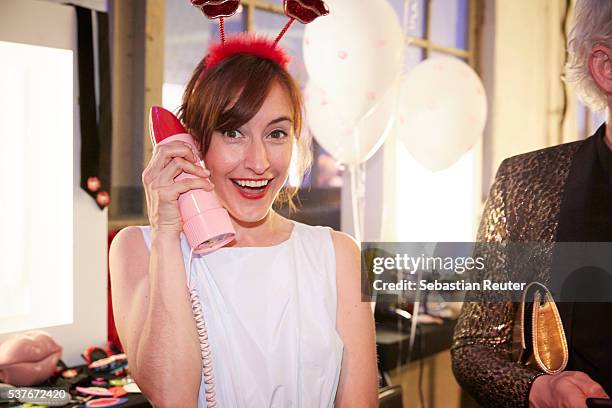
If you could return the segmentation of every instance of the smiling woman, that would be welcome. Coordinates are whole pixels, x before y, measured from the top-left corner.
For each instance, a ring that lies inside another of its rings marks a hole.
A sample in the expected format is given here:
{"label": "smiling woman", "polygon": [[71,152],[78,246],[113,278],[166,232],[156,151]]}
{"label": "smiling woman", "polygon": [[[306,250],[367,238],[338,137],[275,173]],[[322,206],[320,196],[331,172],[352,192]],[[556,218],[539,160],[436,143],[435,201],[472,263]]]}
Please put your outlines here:
{"label": "smiling woman", "polygon": [[[272,154],[271,158],[281,162],[291,158],[294,138],[296,142],[297,172],[300,179],[311,164],[310,140],[307,134],[302,134],[302,103],[299,89],[290,74],[279,65],[268,60],[247,54],[238,54],[222,61],[207,70],[204,61],[199,65],[186,88],[181,109],[181,118],[201,146],[201,152],[209,169],[213,175],[212,180],[216,187],[221,176],[214,168],[214,157],[223,156],[225,150],[233,157],[239,157],[239,152],[250,147],[256,154],[258,148],[268,149]],[[273,181],[277,189],[269,195],[276,197],[277,203],[286,203],[293,209],[293,198],[298,188],[287,186],[281,192],[285,179],[278,173]],[[271,117],[258,116],[252,125],[263,129],[245,128],[246,123],[255,117],[256,113],[261,110],[277,116]],[[267,132],[261,146],[256,143],[254,130]],[[228,177],[239,179],[241,174],[235,173]],[[222,200],[225,190],[216,190]],[[271,178],[258,176],[256,180]],[[255,163],[257,167],[266,163]],[[269,106],[262,110],[264,103]],[[213,143],[216,148],[211,150]],[[255,159],[261,156],[255,155]]]}
{"label": "smiling woman", "polygon": [[[256,115],[237,130],[218,130],[213,133],[208,151],[204,153],[205,161],[211,173],[211,180],[216,187],[215,192],[233,217],[249,222],[260,221],[271,206],[286,182],[288,176],[292,153],[294,135],[293,120],[289,117],[291,113],[291,104],[281,86],[273,83],[267,97]],[[241,97],[227,112],[248,111],[248,107],[239,106]],[[263,202],[243,202],[240,198],[250,200],[263,200]],[[234,118],[227,121],[232,122]]]}
{"label": "smiling woman", "polygon": [[[261,53],[238,52],[215,61],[204,59],[193,73],[183,97],[180,118],[199,146],[199,153],[179,141],[156,146],[152,160],[142,174],[151,226],[125,228],[114,240],[111,249],[111,271],[114,308],[118,330],[134,376],[142,391],[157,406],[186,406],[256,407],[265,406],[327,407],[371,407],[377,404],[377,375],[373,319],[369,303],[361,302],[359,249],[351,237],[328,228],[295,222],[277,214],[272,205],[280,200],[290,203],[295,191],[287,184],[291,162],[297,162],[302,176],[310,162],[308,139],[302,135],[302,105],[300,92],[279,56],[278,48],[271,41],[262,45],[268,49]],[[193,257],[183,233],[177,199],[180,194],[195,188],[213,191],[229,214],[236,233],[234,241],[213,252]],[[182,171],[197,176],[186,181],[175,177]],[[206,169],[193,164],[202,156]],[[174,378],[181,372],[180,385]],[[253,41],[246,36],[237,41]],[[197,310],[195,323],[191,310]]]}

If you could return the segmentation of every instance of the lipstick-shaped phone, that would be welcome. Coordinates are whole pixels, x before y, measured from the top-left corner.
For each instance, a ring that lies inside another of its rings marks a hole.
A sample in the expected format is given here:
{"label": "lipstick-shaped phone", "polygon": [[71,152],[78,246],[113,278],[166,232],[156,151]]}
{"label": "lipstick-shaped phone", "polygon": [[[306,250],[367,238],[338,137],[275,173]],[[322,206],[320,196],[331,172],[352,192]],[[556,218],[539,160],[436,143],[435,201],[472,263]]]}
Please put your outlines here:
{"label": "lipstick-shaped phone", "polygon": [[[199,189],[194,189],[180,195],[178,200],[179,208],[183,222],[183,229],[186,237],[194,253],[203,254],[212,251],[225,245],[234,239],[235,233],[227,212],[220,204],[214,193]],[[193,151],[197,153],[196,143],[192,136],[188,133],[178,119],[169,111],[160,107],[152,107],[150,113],[150,132],[153,145],[160,145],[174,141],[181,141],[191,145]],[[186,173],[182,173],[174,179],[178,181],[188,178],[196,178],[196,176]]]}

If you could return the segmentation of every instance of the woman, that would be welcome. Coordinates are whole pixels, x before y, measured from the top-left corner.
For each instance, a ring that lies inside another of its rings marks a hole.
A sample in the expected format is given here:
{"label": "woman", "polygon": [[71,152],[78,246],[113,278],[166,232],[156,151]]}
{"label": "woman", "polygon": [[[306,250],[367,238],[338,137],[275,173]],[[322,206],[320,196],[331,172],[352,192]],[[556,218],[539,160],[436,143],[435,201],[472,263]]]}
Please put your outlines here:
{"label": "woman", "polygon": [[[300,135],[302,106],[299,89],[287,71],[275,61],[258,55],[237,53],[209,68],[204,61],[195,71],[185,91],[180,119],[198,142],[207,170],[194,164],[198,159],[189,147],[179,142],[157,147],[143,175],[151,227],[127,227],[113,241],[110,256],[114,310],[118,332],[129,359],[131,373],[147,398],[156,406],[181,407],[206,406],[206,396],[198,338],[187,286],[186,271],[200,294],[211,347],[216,399],[219,407],[287,407],[369,407],[377,404],[377,379],[374,326],[369,304],[360,302],[360,259],[357,244],[347,235],[327,228],[307,226],[285,218],[272,209],[273,202],[291,200],[292,193],[286,186],[292,156],[300,157],[299,163],[306,163],[307,144]],[[182,223],[177,204],[178,195],[196,187],[214,192],[230,215],[237,236],[231,244],[208,255],[194,258],[188,272],[189,249],[181,233]],[[199,177],[174,183],[174,178],[183,171]]]}

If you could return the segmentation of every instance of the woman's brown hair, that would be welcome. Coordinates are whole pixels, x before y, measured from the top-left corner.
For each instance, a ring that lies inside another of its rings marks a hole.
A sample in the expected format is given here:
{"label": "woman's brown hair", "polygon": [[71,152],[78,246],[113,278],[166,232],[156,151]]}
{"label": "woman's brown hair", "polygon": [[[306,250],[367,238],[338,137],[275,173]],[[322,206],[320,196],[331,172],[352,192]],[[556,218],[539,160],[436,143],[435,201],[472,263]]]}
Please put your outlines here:
{"label": "woman's brown hair", "polygon": [[[195,69],[183,95],[183,103],[179,110],[179,118],[198,143],[203,158],[209,150],[214,130],[222,132],[237,129],[252,119],[261,108],[272,86],[276,82],[284,88],[291,103],[294,134],[297,142],[298,173],[300,181],[311,164],[310,139],[306,134],[302,134],[303,106],[300,89],[289,73],[275,62],[251,54],[237,54],[224,60],[207,70],[204,59]],[[299,188],[287,186],[280,193],[276,201],[277,205],[287,203],[291,211],[296,209],[293,199]]]}

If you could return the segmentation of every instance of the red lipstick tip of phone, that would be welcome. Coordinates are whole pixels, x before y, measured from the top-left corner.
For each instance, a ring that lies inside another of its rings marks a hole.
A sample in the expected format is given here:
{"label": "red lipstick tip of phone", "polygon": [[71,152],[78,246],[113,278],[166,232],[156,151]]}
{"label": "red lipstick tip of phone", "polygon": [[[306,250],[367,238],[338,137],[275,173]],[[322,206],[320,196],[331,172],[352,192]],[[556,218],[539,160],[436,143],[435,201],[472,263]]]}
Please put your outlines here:
{"label": "red lipstick tip of phone", "polygon": [[150,111],[150,129],[153,143],[158,143],[168,137],[178,134],[187,133],[185,129],[177,117],[169,111],[159,106],[153,106]]}

